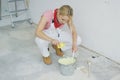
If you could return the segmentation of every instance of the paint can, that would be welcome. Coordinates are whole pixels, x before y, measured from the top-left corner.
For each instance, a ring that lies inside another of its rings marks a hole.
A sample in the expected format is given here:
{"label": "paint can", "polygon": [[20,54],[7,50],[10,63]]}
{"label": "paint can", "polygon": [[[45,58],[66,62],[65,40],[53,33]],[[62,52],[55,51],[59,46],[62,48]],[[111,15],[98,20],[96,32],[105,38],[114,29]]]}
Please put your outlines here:
{"label": "paint can", "polygon": [[63,57],[58,60],[59,65],[60,73],[65,76],[70,76],[74,73],[76,66],[76,58],[70,57]]}

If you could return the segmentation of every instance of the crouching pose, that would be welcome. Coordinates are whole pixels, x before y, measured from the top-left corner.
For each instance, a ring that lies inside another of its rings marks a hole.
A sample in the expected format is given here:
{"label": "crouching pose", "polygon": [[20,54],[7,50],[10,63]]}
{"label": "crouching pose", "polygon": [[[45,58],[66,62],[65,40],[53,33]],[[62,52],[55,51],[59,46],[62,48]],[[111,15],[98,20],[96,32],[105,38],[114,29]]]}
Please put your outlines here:
{"label": "crouching pose", "polygon": [[[67,50],[68,49],[72,49],[72,51],[76,52],[77,50],[78,45],[82,44],[81,43],[81,39],[77,34],[75,27],[72,20],[73,14],[73,9],[68,5],[65,5],[61,6],[61,7],[54,10],[51,10],[45,11],[41,17],[41,18],[38,25],[36,32],[36,36],[35,41],[40,50],[40,52],[43,58],[43,62],[46,64],[51,64],[52,62],[52,58],[51,60],[50,54],[48,50],[48,45],[51,44],[52,44],[53,48],[56,50],[56,54],[59,56],[63,56],[63,51]],[[66,27],[63,25],[65,25],[66,23],[69,28],[71,32],[69,32],[61,30],[62,27]],[[62,48],[58,48],[57,46],[62,42],[66,45]]]}

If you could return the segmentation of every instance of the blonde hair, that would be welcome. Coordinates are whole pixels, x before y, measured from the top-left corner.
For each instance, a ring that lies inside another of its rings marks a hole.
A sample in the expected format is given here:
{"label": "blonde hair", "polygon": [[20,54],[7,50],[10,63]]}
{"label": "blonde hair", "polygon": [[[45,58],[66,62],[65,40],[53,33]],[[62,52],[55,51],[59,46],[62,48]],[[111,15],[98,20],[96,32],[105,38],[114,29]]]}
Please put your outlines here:
{"label": "blonde hair", "polygon": [[73,16],[73,9],[68,5],[64,5],[60,7],[59,10],[59,14],[65,16]]}

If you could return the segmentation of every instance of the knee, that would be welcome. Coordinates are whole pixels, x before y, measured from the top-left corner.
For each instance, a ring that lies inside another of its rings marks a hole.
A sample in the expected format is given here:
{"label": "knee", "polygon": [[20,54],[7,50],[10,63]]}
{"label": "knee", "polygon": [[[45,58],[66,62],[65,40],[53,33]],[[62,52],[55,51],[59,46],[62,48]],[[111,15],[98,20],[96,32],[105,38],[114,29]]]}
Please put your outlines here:
{"label": "knee", "polygon": [[48,42],[37,37],[35,40],[35,42],[38,46],[42,48],[47,47],[48,47],[49,42]]}

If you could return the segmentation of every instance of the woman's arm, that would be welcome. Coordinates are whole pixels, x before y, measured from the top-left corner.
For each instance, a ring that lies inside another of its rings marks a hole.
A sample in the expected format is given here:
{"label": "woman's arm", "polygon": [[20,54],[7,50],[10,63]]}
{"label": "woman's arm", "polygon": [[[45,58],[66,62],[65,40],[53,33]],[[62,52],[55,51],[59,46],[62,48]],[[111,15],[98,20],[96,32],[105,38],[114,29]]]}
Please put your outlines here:
{"label": "woman's arm", "polygon": [[40,38],[51,42],[53,39],[46,35],[46,33],[45,35],[43,31],[45,26],[47,22],[47,19],[43,16],[42,16],[39,22],[38,26],[36,30],[36,36]]}
{"label": "woman's arm", "polygon": [[68,25],[71,31],[72,35],[72,49],[75,53],[77,50],[77,34],[76,29],[73,23],[72,18],[68,21]]}
{"label": "woman's arm", "polygon": [[52,38],[47,35],[43,32],[45,26],[47,22],[47,21],[46,17],[42,16],[39,22],[38,26],[36,30],[36,36],[42,39],[49,41],[53,44],[55,45],[59,44],[59,41]]}

